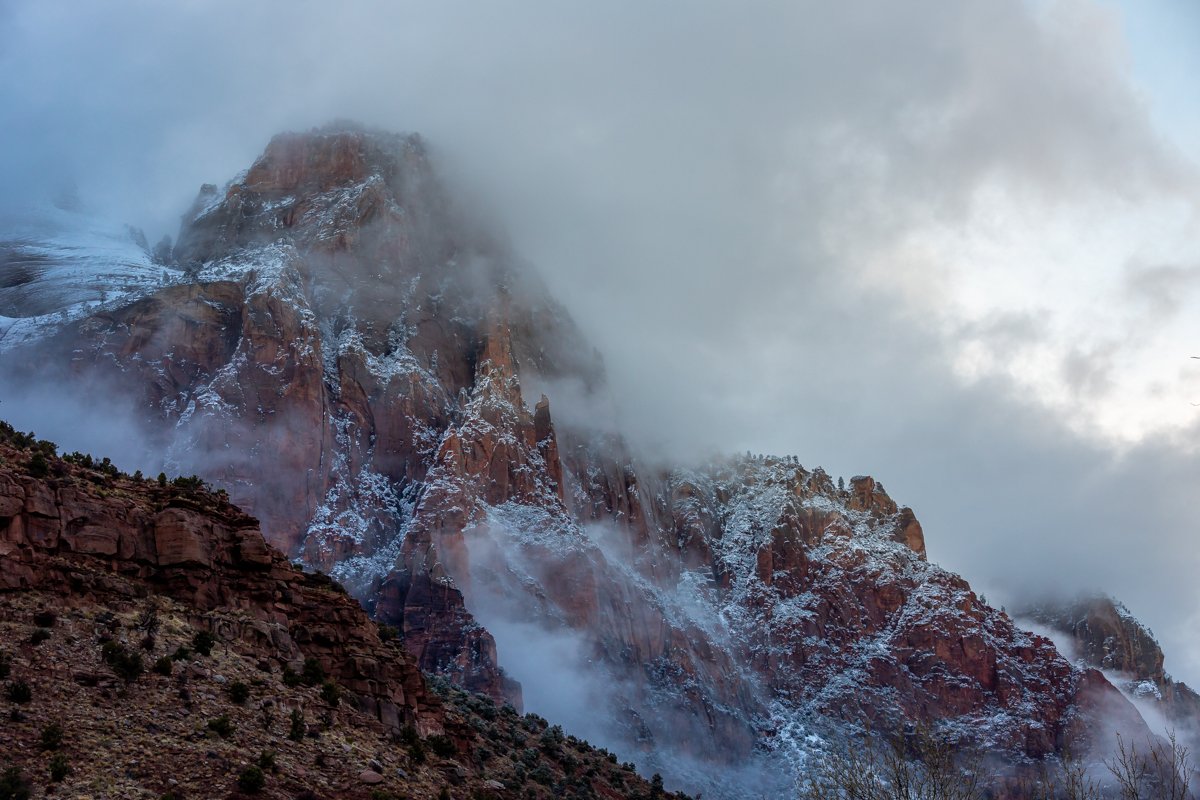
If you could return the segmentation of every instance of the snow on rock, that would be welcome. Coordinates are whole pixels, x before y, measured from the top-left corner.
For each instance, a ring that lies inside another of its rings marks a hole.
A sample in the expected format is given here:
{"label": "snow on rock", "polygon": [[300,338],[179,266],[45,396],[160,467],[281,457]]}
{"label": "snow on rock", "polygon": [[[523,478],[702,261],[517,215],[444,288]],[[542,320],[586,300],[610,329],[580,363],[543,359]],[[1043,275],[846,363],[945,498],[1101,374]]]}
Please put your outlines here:
{"label": "snow on rock", "polygon": [[[585,404],[605,393],[602,363],[530,269],[449,201],[417,137],[335,128],[277,137],[250,169],[223,189],[203,189],[174,250],[182,270],[163,279],[143,256],[107,256],[119,302],[92,316],[87,292],[61,290],[56,301],[78,320],[25,364],[71,363],[79,376],[99,376],[141,398],[174,461],[225,485],[287,553],[333,574],[385,623],[396,625],[421,668],[519,706],[521,686],[502,668],[534,640],[563,644],[582,689],[574,711],[628,758],[710,796],[736,796],[735,786],[758,785],[733,766],[753,771],[772,795],[828,744],[851,731],[924,722],[1017,759],[1043,756],[1081,740],[1097,694],[1116,693],[1097,673],[1065,661],[1047,639],[1027,633],[975,595],[965,581],[927,561],[920,523],[868,476],[837,480],[790,457],[731,458],[692,468],[648,469],[634,458],[619,433],[577,409],[556,410],[582,390]],[[8,319],[8,334],[28,345],[31,337]],[[101,242],[99,253],[133,250]],[[525,395],[536,383],[548,396]]]}
{"label": "snow on rock", "polygon": [[179,272],[154,263],[137,231],[74,211],[50,205],[34,206],[0,215],[0,352],[37,339],[61,328],[65,324],[101,310],[120,306],[181,279]]}

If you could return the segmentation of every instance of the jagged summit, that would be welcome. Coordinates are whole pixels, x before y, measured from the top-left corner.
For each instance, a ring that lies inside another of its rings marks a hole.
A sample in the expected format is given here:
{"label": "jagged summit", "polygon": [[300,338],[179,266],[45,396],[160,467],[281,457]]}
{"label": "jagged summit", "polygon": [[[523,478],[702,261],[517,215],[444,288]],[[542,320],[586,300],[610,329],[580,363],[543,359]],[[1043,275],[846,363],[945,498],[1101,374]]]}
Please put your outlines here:
{"label": "jagged summit", "polygon": [[839,732],[926,723],[1019,760],[1085,747],[1089,737],[1132,709],[1097,671],[1063,659],[1049,640],[1023,631],[1003,612],[985,604],[963,579],[930,563],[917,517],[864,475],[843,486],[791,459],[732,459],[710,464],[645,468],[619,433],[588,418],[606,392],[600,359],[531,269],[453,201],[418,138],[338,127],[276,137],[253,165],[224,189],[205,189],[183,224],[170,281],[48,327],[40,340],[16,353],[25,380],[101,387],[132,404],[179,472],[202,472],[263,521],[266,537],[290,555],[336,576],[376,617],[398,627],[418,666],[499,700],[564,709],[587,737],[608,743],[685,784],[739,797],[740,785],[719,786],[734,762],[786,786],[812,749]]}
{"label": "jagged summit", "polygon": [[[419,136],[387,134],[339,126],[302,133],[286,133],[275,136],[249,170],[222,190],[206,184],[184,220],[174,258],[191,269],[243,247],[284,238],[298,245],[334,251],[361,244],[356,238],[370,222],[398,228],[391,235],[413,235],[418,225],[448,211]],[[446,259],[455,251],[451,227],[444,224],[423,228],[426,239],[419,254],[431,259]]]}

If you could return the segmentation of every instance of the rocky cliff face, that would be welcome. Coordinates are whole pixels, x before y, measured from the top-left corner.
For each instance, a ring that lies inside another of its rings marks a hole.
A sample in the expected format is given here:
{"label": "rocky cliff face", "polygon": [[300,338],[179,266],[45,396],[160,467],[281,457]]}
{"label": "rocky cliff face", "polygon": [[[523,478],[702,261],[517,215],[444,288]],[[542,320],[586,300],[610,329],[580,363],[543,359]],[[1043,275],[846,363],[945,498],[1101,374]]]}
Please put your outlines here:
{"label": "rocky cliff face", "polygon": [[527,266],[444,194],[419,138],[332,129],[277,137],[247,173],[221,190],[206,186],[187,216],[164,284],[61,322],[41,317],[40,338],[11,352],[33,368],[25,377],[104,387],[138,401],[151,435],[180,467],[204,472],[260,518],[269,541],[343,581],[379,620],[396,625],[419,666],[500,700],[520,702],[520,688],[501,668],[532,655],[574,682],[573,704],[601,735],[652,758],[667,751],[713,765],[755,757],[799,758],[824,725],[934,722],[988,747],[1037,757],[1076,744],[1099,704],[1124,702],[1099,674],[1067,663],[1047,640],[1018,630],[1007,616],[981,602],[963,580],[927,562],[921,525],[870,477],[853,478],[847,486],[790,458],[734,459],[696,469],[643,470],[618,435],[597,426],[557,423],[554,386],[603,394],[603,369],[594,352]]}

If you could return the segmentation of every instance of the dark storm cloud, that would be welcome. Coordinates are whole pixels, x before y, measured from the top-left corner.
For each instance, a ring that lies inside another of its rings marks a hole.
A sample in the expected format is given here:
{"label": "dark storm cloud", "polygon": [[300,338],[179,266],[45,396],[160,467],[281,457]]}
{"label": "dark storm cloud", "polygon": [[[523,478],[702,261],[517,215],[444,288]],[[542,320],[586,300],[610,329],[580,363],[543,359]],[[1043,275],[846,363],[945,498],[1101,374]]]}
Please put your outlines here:
{"label": "dark storm cloud", "polygon": [[[1062,411],[1051,412],[998,371],[967,385],[953,366],[964,337],[1013,352],[1054,334],[1037,310],[1003,311],[955,328],[930,318],[962,270],[952,261],[903,274],[897,253],[914,230],[969,224],[986,191],[1004,192],[1014,205],[1049,210],[1100,201],[1116,209],[1159,201],[1195,202],[1196,170],[1151,124],[1144,97],[1127,81],[1120,29],[1106,9],[1085,3],[917,2],[908,3],[402,3],[201,3],[9,4],[0,35],[0,128],[6,132],[0,191],[9,203],[74,179],[86,203],[146,228],[152,239],[172,229],[202,182],[223,182],[248,165],[273,133],[342,117],[428,136],[454,180],[496,208],[519,251],[534,261],[606,355],[624,425],[635,439],[688,456],[713,450],[775,451],[846,474],[871,472],[925,521],[931,555],[984,585],[995,600],[1043,585],[1104,587],[1121,597],[1168,641],[1170,668],[1200,680],[1200,652],[1185,650],[1198,608],[1194,514],[1187,501],[1200,473],[1193,430],[1146,440],[1122,453],[1072,432]],[[1081,402],[1123,380],[1095,342],[1081,342],[1058,367]],[[1176,310],[1187,274],[1130,271],[1130,304]]]}

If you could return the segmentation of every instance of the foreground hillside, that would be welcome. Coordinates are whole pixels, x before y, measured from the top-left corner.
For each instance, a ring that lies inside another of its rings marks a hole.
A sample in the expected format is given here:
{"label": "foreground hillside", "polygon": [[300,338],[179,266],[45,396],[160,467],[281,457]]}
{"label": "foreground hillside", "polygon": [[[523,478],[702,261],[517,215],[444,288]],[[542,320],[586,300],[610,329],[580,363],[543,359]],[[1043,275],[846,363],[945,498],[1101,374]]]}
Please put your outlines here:
{"label": "foreground hillside", "polygon": [[0,797],[55,796],[110,798],[201,798],[247,795],[281,798],[443,798],[656,797],[664,793],[609,756],[540,719],[437,682],[431,688],[390,628],[379,628],[331,579],[297,569],[262,539],[254,520],[192,479],[170,482],[126,476],[89,456],[58,457],[53,446],[0,425],[0,681],[3,707]]}

